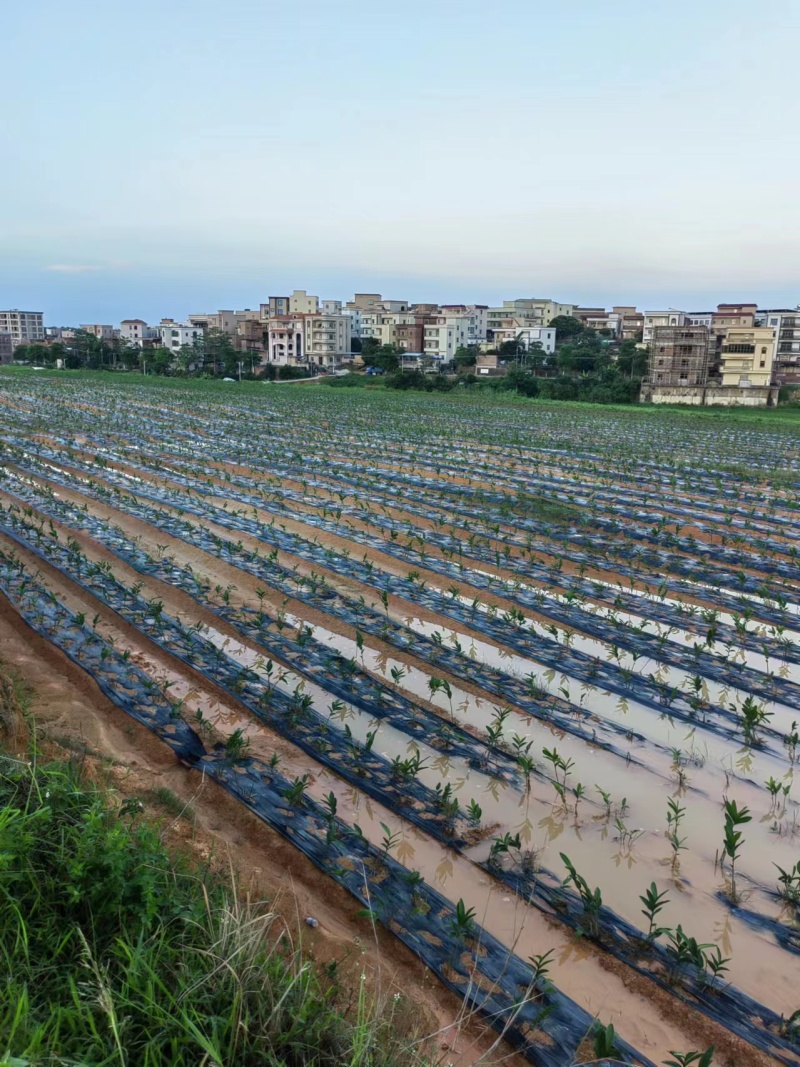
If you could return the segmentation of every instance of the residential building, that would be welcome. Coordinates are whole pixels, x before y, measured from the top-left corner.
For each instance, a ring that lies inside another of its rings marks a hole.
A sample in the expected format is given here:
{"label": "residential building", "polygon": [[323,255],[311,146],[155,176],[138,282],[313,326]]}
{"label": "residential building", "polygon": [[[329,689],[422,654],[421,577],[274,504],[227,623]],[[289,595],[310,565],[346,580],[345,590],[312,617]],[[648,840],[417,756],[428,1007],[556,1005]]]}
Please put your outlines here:
{"label": "residential building", "polygon": [[575,308],[573,316],[579,320],[583,326],[594,329],[605,328],[607,319],[607,313],[605,308],[599,307],[579,307]]}
{"label": "residential building", "polygon": [[536,326],[538,327],[525,327],[519,330],[514,329],[506,330],[495,330],[492,345],[497,346],[508,341],[516,342],[523,349],[528,349],[539,346],[544,353],[549,354],[555,353],[556,331],[555,327]]}
{"label": "residential building", "polygon": [[11,363],[13,358],[13,346],[11,334],[7,333],[0,333],[0,365]]}
{"label": "residential building", "polygon": [[[504,301],[502,307],[487,308],[486,334],[487,340],[493,340],[495,330],[521,329],[531,327],[547,327],[554,318],[564,315],[573,315],[576,311],[576,305],[559,303],[549,299],[529,298],[521,298]],[[604,313],[604,308],[598,310]]]}
{"label": "residential building", "polygon": [[688,326],[705,326],[710,332],[714,314],[714,312],[698,312],[686,313],[684,324]]}
{"label": "residential building", "polygon": [[162,346],[175,353],[185,345],[191,345],[203,338],[204,334],[203,328],[188,322],[180,322],[170,319],[162,319],[158,329]]}
{"label": "residential building", "polygon": [[[486,340],[487,332],[487,314],[489,309],[487,305],[442,305],[439,311],[446,316],[466,317],[471,321],[468,332],[469,338],[468,344],[480,344]],[[426,305],[431,308],[432,314],[435,310],[434,306]],[[420,306],[415,305],[415,309]]]}
{"label": "residential building", "polygon": [[352,360],[351,348],[350,317],[342,314],[327,314],[317,313],[304,316],[304,329],[305,355],[308,361],[321,368],[333,368]]}
{"label": "residential building", "polygon": [[665,311],[645,311],[643,315],[643,334],[642,339],[644,344],[651,345],[653,341],[654,332],[657,328],[682,326],[685,322],[685,313],[674,309],[669,309]]}
{"label": "residential building", "polygon": [[535,327],[545,325],[545,309],[541,306],[543,302],[531,299],[504,300],[502,307],[487,307],[487,340],[494,340],[494,334],[496,330],[506,330],[531,326]]}
{"label": "residential building", "polygon": [[269,329],[268,322],[263,321],[258,317],[253,317],[239,324],[234,342],[238,350],[248,355],[259,363],[263,360],[265,353],[268,354],[269,344]]}
{"label": "residential building", "polygon": [[201,328],[206,331],[210,329],[220,330],[232,337],[236,334],[241,324],[250,320],[259,318],[260,312],[249,309],[239,311],[227,310],[221,310],[215,313],[206,313],[190,314],[187,319],[190,324]]}
{"label": "residential building", "polygon": [[119,329],[119,336],[123,340],[136,345],[140,348],[144,347],[145,343],[151,342],[160,338],[159,331],[155,328],[150,326],[143,320],[135,319],[121,321]]}
{"label": "residential building", "polygon": [[358,307],[348,305],[342,309],[342,313],[348,316],[351,322],[351,338],[361,338],[362,334],[362,309]]}
{"label": "residential building", "polygon": [[722,351],[728,331],[733,328],[752,328],[755,323],[756,304],[748,303],[746,304],[719,304],[716,311],[711,314],[710,330],[712,339],[709,360],[709,377],[716,380],[721,379],[722,369]]}
{"label": "residential building", "polygon": [[331,314],[338,315],[342,313],[343,304],[341,300],[321,300],[321,310],[323,314],[329,315]]}
{"label": "residential building", "polygon": [[291,299],[287,296],[270,296],[267,303],[260,304],[260,320],[265,321],[280,316],[287,316],[290,312],[289,304]]}
{"label": "residential building", "polygon": [[116,331],[112,325],[102,324],[81,324],[79,328],[86,333],[90,334],[99,339],[108,341],[113,340]]}
{"label": "residential building", "polygon": [[431,318],[423,327],[423,351],[425,355],[443,363],[451,362],[459,348],[475,343],[469,331],[474,328],[468,315],[446,315],[440,314]]}
{"label": "residential building", "polygon": [[267,357],[268,362],[277,365],[302,365],[308,362],[305,355],[304,336],[304,317],[291,315],[277,315],[270,317],[268,326]]}
{"label": "residential building", "polygon": [[305,290],[294,290],[289,299],[289,314],[293,315],[316,314],[319,309],[319,298],[308,294]]}
{"label": "residential building", "polygon": [[352,301],[347,302],[346,308],[357,308],[361,310],[370,310],[382,306],[382,296],[378,293],[355,293]]}
{"label": "residential building", "polygon": [[641,343],[644,326],[644,315],[632,306],[614,306],[611,311],[619,317],[620,322],[618,335],[620,340],[632,340]]}
{"label": "residential building", "polygon": [[776,349],[773,367],[773,378],[777,385],[800,385],[800,307],[793,309],[775,309],[757,310],[754,323],[758,326],[769,326],[776,331]]}
{"label": "residential building", "polygon": [[648,371],[648,381],[658,390],[676,387],[703,387],[707,381],[709,352],[711,335],[707,326],[664,325],[653,327],[651,337],[651,354]]}
{"label": "residential building", "polygon": [[730,326],[726,328],[719,356],[720,369],[719,374],[723,387],[751,388],[764,388],[771,385],[776,344],[776,330],[770,326]]}
{"label": "residential building", "polygon": [[16,309],[6,311],[0,311],[0,332],[11,336],[13,348],[20,344],[34,343],[44,341],[45,335],[42,312],[21,311]]}

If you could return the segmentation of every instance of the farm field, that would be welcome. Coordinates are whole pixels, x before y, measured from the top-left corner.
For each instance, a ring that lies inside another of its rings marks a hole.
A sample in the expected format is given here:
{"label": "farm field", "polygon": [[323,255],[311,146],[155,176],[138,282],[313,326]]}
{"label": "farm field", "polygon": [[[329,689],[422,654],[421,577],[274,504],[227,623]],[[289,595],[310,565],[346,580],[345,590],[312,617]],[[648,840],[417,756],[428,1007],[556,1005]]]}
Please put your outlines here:
{"label": "farm field", "polygon": [[800,745],[800,421],[784,415],[655,412],[300,387],[195,388],[4,373],[0,378],[0,592],[21,623],[54,644],[118,706],[310,858],[326,876],[348,890],[460,998],[467,998],[529,1063],[555,1067],[595,1060],[661,1065],[671,1053],[716,1047],[714,1065],[800,1064],[800,820],[793,776]]}

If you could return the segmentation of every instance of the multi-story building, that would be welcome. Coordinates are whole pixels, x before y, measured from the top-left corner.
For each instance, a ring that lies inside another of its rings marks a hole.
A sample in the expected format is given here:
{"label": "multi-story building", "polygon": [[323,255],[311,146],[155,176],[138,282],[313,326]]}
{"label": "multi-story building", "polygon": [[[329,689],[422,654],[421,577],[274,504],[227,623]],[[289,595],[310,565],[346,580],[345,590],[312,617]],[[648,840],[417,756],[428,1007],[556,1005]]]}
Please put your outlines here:
{"label": "multi-story building", "polygon": [[262,321],[266,321],[272,318],[289,315],[290,311],[289,307],[290,299],[288,296],[270,296],[267,303],[261,303],[259,316]]}
{"label": "multi-story building", "polygon": [[113,340],[115,333],[114,327],[109,324],[81,324],[79,328],[86,333],[90,334],[101,340],[109,341]]}
{"label": "multi-story building", "polygon": [[793,309],[761,309],[756,312],[755,321],[756,326],[768,326],[776,331],[776,349],[773,366],[773,375],[775,383],[779,385],[800,385],[800,307]]}
{"label": "multi-story building", "polygon": [[45,332],[43,322],[43,313],[24,311],[14,309],[0,312],[0,332],[11,336],[13,349],[20,344],[37,343],[45,340]]}
{"label": "multi-story building", "polygon": [[611,312],[619,317],[619,330],[618,335],[620,340],[632,340],[638,342],[642,341],[644,322],[644,315],[633,306],[613,306]]}
{"label": "multi-story building", "polygon": [[162,346],[175,353],[185,345],[191,345],[204,337],[204,329],[200,326],[194,325],[188,322],[180,322],[170,319],[162,319],[158,329]]}
{"label": "multi-story building", "polygon": [[348,316],[351,322],[351,338],[361,338],[362,334],[362,308],[349,305],[342,309],[342,313]]}
{"label": "multi-story building", "polygon": [[352,301],[347,302],[346,308],[357,308],[363,311],[372,309],[382,307],[384,301],[380,293],[355,293]]}
{"label": "multi-story building", "polygon": [[323,314],[333,314],[337,315],[341,314],[343,305],[341,300],[321,300],[321,310]]}
{"label": "multi-story building", "polygon": [[319,297],[310,295],[304,290],[294,290],[289,299],[289,314],[293,315],[304,314],[316,314],[319,309]]}
{"label": "multi-story building", "polygon": [[[501,330],[546,327],[556,317],[576,314],[575,304],[563,304],[549,299],[529,298],[521,298],[504,301],[502,307],[490,307],[486,309],[486,338],[493,341],[495,330]],[[604,313],[604,308],[598,310]]]}
{"label": "multi-story building", "polygon": [[770,326],[726,326],[719,354],[719,376],[723,387],[752,388],[765,388],[771,384],[776,343],[776,330]]}
{"label": "multi-story building", "polygon": [[268,328],[267,351],[267,362],[277,365],[302,365],[308,362],[305,355],[304,336],[304,316],[276,315],[270,317]]}
{"label": "multi-story building", "polygon": [[188,321],[191,325],[199,327],[206,331],[214,329],[227,333],[231,337],[235,336],[241,324],[247,321],[259,318],[259,312],[248,309],[239,311],[227,310],[220,310],[215,313],[205,313],[189,314]]}
{"label": "multi-story building", "polygon": [[488,305],[442,305],[439,311],[447,317],[465,317],[469,319],[468,344],[480,344],[486,340],[487,332],[487,321]]}
{"label": "multi-story building", "polygon": [[11,334],[7,333],[0,333],[0,365],[12,363],[14,346],[13,347]]}
{"label": "multi-story building", "polygon": [[333,368],[352,360],[351,348],[350,317],[342,314],[330,314],[316,313],[304,316],[304,331],[305,353],[308,361],[321,368]]}
{"label": "multi-story building", "polygon": [[651,353],[647,379],[657,391],[672,388],[703,387],[707,381],[710,340],[710,332],[706,326],[662,326],[653,327],[650,341]]}
{"label": "multi-story building", "polygon": [[136,319],[122,320],[119,329],[119,335],[121,339],[136,345],[141,348],[147,343],[157,340],[160,336],[158,329],[149,326],[144,320]]}
{"label": "multi-story building", "polygon": [[685,322],[685,313],[674,309],[663,311],[645,311],[643,315],[642,334],[643,343],[651,346],[654,336],[654,332],[657,328],[682,326]]}
{"label": "multi-story building", "polygon": [[540,326],[536,327],[525,327],[519,330],[514,329],[504,330],[495,330],[492,345],[496,346],[509,341],[516,342],[520,347],[520,351],[529,349],[533,346],[538,347],[547,354],[551,354],[555,351],[556,331],[554,327]]}

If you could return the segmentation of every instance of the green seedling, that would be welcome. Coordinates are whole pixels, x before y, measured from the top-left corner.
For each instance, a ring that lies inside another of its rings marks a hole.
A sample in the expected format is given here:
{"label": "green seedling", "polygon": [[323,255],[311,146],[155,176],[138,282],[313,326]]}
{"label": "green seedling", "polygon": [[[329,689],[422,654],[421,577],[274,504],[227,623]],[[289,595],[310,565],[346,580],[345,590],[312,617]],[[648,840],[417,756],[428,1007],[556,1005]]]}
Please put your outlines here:
{"label": "green seedling", "polygon": [[563,852],[559,854],[568,872],[567,876],[562,885],[573,884],[579,896],[583,910],[583,916],[586,922],[586,932],[592,937],[596,937],[599,932],[599,921],[602,904],[602,896],[599,887],[592,890],[586,880],[579,874],[570,860]]}
{"label": "green seedling", "polygon": [[725,818],[723,844],[720,863],[724,864],[725,858],[729,858],[731,870],[731,897],[735,903],[736,897],[735,874],[736,862],[739,857],[744,841],[742,832],[739,828],[752,820],[747,807],[739,808],[734,801],[725,801],[724,808]]}
{"label": "green seedling", "polygon": [[663,1067],[712,1067],[715,1046],[711,1045],[705,1052],[700,1052],[694,1051],[683,1053],[671,1050],[670,1055],[675,1058],[664,1061]]}
{"label": "green seedling", "polygon": [[666,932],[666,928],[658,927],[655,922],[656,917],[669,901],[666,890],[659,893],[655,881],[650,886],[643,895],[639,898],[643,905],[642,913],[648,921],[647,941],[653,941]]}

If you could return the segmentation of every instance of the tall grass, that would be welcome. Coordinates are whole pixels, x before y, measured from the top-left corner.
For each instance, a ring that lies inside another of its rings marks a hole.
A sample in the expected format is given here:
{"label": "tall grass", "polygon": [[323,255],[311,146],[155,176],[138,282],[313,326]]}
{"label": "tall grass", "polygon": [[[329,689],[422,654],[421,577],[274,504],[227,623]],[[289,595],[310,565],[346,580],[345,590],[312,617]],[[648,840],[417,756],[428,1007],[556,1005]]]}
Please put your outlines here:
{"label": "tall grass", "polygon": [[363,980],[353,1009],[347,1008],[333,968],[323,970],[311,962],[266,907],[243,900],[229,883],[208,870],[196,870],[164,850],[157,827],[144,819],[137,801],[115,806],[108,796],[88,782],[78,762],[25,762],[0,754],[0,962],[3,990],[0,1000],[0,1061],[19,1067],[43,1063],[166,1067],[227,1065],[388,1067],[428,1063],[410,1034],[401,1034],[393,1014],[394,999],[375,1005]]}

